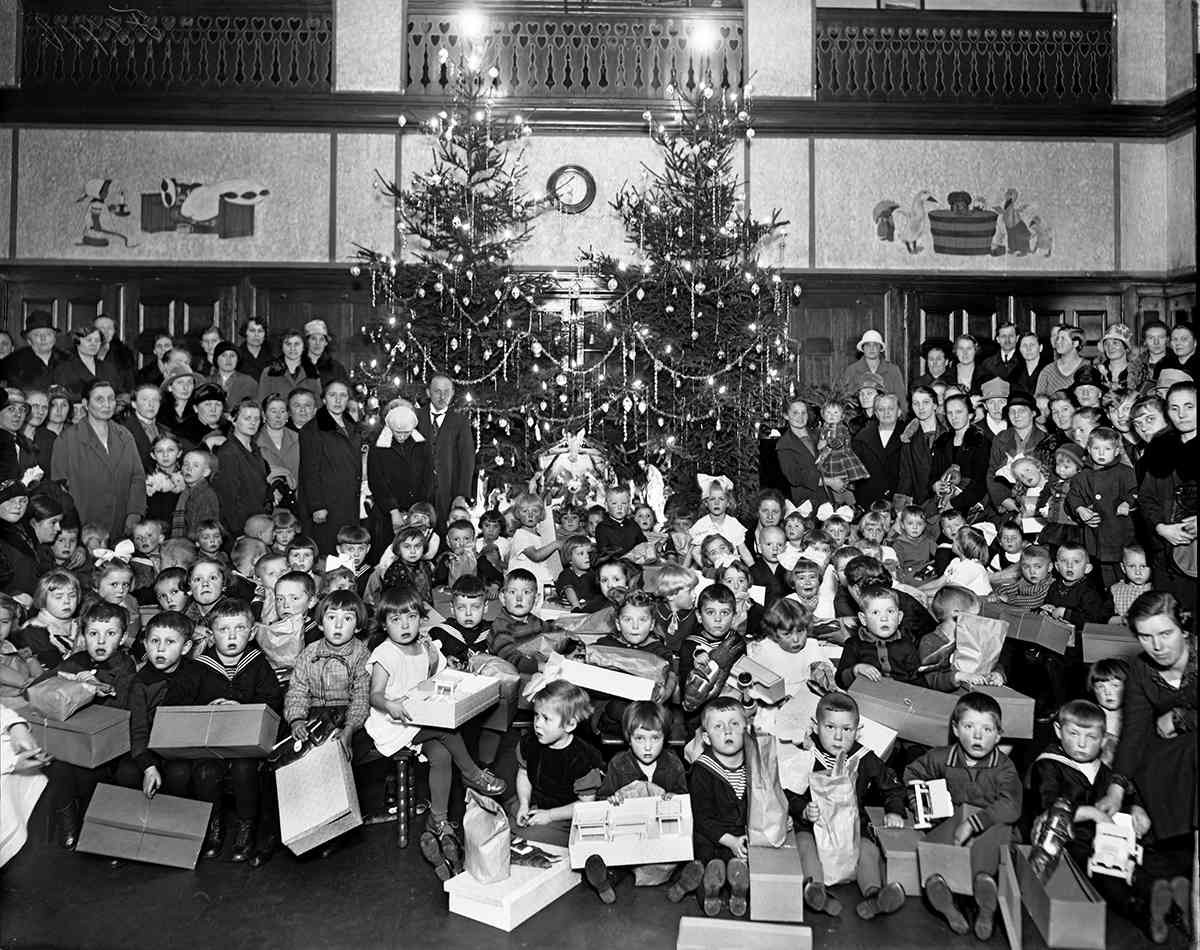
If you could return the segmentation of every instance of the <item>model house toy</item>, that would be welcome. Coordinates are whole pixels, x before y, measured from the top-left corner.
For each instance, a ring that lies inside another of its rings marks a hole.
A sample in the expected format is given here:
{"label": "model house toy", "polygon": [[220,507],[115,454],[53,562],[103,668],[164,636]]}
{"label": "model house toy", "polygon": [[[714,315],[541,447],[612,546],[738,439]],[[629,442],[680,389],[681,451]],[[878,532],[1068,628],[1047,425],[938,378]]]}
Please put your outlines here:
{"label": "model house toy", "polygon": [[632,798],[614,806],[604,801],[575,804],[569,847],[572,868],[582,868],[590,855],[597,854],[610,866],[686,861],[692,859],[692,813],[688,794],[665,797]]}

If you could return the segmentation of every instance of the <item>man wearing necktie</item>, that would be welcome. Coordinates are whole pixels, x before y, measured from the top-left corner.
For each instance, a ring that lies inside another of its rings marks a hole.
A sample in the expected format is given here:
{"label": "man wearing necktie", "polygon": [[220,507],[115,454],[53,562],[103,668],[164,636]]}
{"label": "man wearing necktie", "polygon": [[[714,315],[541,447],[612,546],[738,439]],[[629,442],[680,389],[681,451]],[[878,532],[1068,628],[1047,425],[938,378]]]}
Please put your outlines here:
{"label": "man wearing necktie", "polygon": [[470,503],[474,492],[474,482],[476,449],[473,431],[466,416],[450,408],[455,392],[453,381],[442,374],[431,378],[427,389],[428,403],[418,411],[418,430],[430,443],[433,463],[434,501],[440,523],[444,524],[453,500],[458,496]]}

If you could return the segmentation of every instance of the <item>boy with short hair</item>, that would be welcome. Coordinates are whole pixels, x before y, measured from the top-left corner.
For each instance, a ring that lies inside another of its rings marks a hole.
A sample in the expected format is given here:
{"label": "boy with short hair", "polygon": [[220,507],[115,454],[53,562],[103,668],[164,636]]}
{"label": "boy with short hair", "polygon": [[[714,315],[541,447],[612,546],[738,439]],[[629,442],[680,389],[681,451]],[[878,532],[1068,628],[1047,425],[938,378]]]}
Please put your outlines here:
{"label": "boy with short hair", "polygon": [[780,557],[787,546],[786,536],[782,528],[775,526],[761,528],[757,555],[750,569],[750,585],[764,587],[764,607],[789,593],[791,588],[789,573],[780,563]]}
{"label": "boy with short hair", "polygon": [[960,686],[1003,685],[1004,677],[999,671],[982,674],[968,674],[957,671],[952,662],[957,640],[957,625],[963,616],[979,616],[981,608],[980,599],[972,590],[955,585],[946,585],[934,595],[929,608],[938,625],[936,629],[922,637],[919,644],[921,667],[928,688],[945,692],[955,692]]}
{"label": "boy with short hair", "polygon": [[538,582],[533,573],[522,568],[516,568],[508,573],[499,595],[500,612],[492,624],[490,643],[491,652],[515,666],[522,673],[536,673],[538,668],[538,659],[536,655],[525,655],[518,649],[519,644],[543,633],[545,629],[544,621],[533,612],[538,593]]}
{"label": "boy with short hair", "polygon": [[180,471],[185,487],[178,500],[172,518],[172,537],[194,538],[201,523],[207,521],[220,521],[220,508],[218,496],[210,483],[211,477],[216,473],[218,464],[214,454],[204,449],[195,449],[186,453],[182,461]]}
{"label": "boy with short hair", "polygon": [[659,571],[656,583],[656,626],[660,635],[672,654],[677,654],[684,639],[694,631],[696,623],[696,601],[695,590],[699,583],[699,576],[691,569],[667,562]]}
{"label": "boy with short hair", "polygon": [[1082,687],[1082,629],[1086,623],[1105,623],[1113,613],[1112,595],[1091,577],[1092,567],[1087,551],[1082,545],[1064,544],[1058,550],[1055,561],[1056,576],[1050,585],[1042,611],[1073,625],[1076,631],[1063,657],[1042,650],[1050,681],[1052,706],[1056,709]]}
{"label": "boy with short hair", "polygon": [[1121,460],[1122,438],[1113,428],[1101,427],[1091,432],[1087,441],[1087,450],[1091,460],[1091,467],[1084,470],[1073,480],[1067,498],[1067,506],[1084,526],[1084,539],[1088,554],[1100,564],[1101,578],[1105,587],[1111,587],[1121,576],[1118,566],[1124,546],[1134,541],[1134,530],[1131,512],[1136,502],[1138,480],[1133,468]]}
{"label": "boy with short hair", "polygon": [[896,590],[879,583],[869,583],[860,590],[858,596],[859,605],[857,630],[845,641],[835,679],[839,687],[847,689],[859,675],[875,683],[884,677],[907,683],[925,685],[917,644],[902,634],[901,625],[904,616]]}
{"label": "boy with short hair", "polygon": [[688,780],[693,816],[693,847],[695,859],[704,865],[702,884],[704,912],[709,916],[718,916],[722,907],[721,890],[729,882],[729,910],[735,916],[745,916],[749,883],[747,822],[748,818],[748,778],[744,750],[747,726],[746,716],[739,698],[720,696],[704,704],[700,719],[703,750],[693,764]]}
{"label": "boy with short hair", "polygon": [[1028,610],[1040,608],[1044,604],[1052,582],[1051,571],[1051,557],[1049,549],[1041,545],[1029,545],[1022,550],[1016,578],[1006,583],[1001,583],[994,586],[993,593],[996,599],[1013,607]]}
{"label": "boy with short hair", "polygon": [[[704,588],[699,595],[696,608],[698,621],[695,631],[684,639],[679,651],[679,681],[682,687],[682,704],[685,712],[694,714],[698,710],[722,689],[734,664],[744,654],[746,647],[744,639],[733,626],[736,604],[736,598],[732,590],[723,584],[717,583]],[[695,718],[691,716],[687,724],[690,729]]]}
{"label": "boy with short hair", "polygon": [[358,524],[346,524],[339,528],[336,537],[336,553],[341,562],[353,572],[356,593],[362,598],[373,567],[366,563],[371,546],[371,537],[366,528]]}
{"label": "boy with short hair", "polygon": [[643,531],[630,517],[630,492],[626,486],[614,486],[607,489],[605,499],[606,515],[596,526],[595,537],[598,553],[601,558],[622,557],[638,545],[644,543],[646,539]]}
{"label": "boy with short hair", "polygon": [[936,543],[929,533],[926,515],[921,508],[911,505],[904,508],[900,515],[898,531],[892,542],[892,547],[896,552],[900,565],[899,578],[906,583],[917,583],[929,579],[929,570],[935,555]]}
{"label": "boy with short hair", "polygon": [[859,743],[860,716],[857,704],[849,694],[833,691],[822,696],[816,709],[811,750],[814,758],[808,791],[801,794],[786,791],[791,816],[797,824],[797,844],[805,876],[804,903],[812,910],[834,916],[840,916],[842,904],[826,892],[826,886],[841,883],[824,873],[822,857],[812,827],[823,818],[829,819],[837,806],[830,794],[837,789],[828,783],[844,774],[852,775],[855,806],[861,833],[854,877],[864,899],[856,907],[857,916],[865,920],[894,912],[904,905],[905,893],[899,883],[883,883],[883,860],[878,845],[865,834],[868,823],[864,803],[868,793],[882,798],[884,806],[884,827],[902,828],[905,809],[905,791],[894,772],[882,762],[876,754]]}
{"label": "boy with short hair", "polygon": [[242,536],[258,539],[270,549],[274,539],[274,523],[272,515],[264,513],[257,513],[248,517],[243,528]]}
{"label": "boy with short hair", "polygon": [[1113,623],[1125,623],[1128,610],[1137,597],[1153,589],[1151,571],[1145,549],[1139,544],[1129,544],[1124,547],[1120,564],[1122,578],[1110,587],[1113,603],[1113,615],[1109,620]]}
{"label": "boy with short hair", "polygon": [[[1021,816],[1022,780],[1011,760],[997,748],[1003,733],[1001,708],[993,696],[971,691],[959,698],[950,720],[954,744],[929,750],[906,767],[902,781],[907,788],[912,782],[945,779],[955,810],[955,816],[944,820],[925,835],[927,841],[969,847],[973,877],[973,895],[978,909],[973,930],[978,939],[987,941],[992,935],[998,898],[996,880],[1000,851],[1011,842],[1013,826]],[[922,882],[925,894],[933,908],[946,919],[955,934],[967,934],[969,925],[943,876],[935,873]]]}
{"label": "boy with short hair", "polygon": [[256,641],[268,659],[279,682],[286,687],[300,654],[305,647],[320,640],[322,635],[320,626],[311,615],[311,609],[316,601],[316,585],[311,575],[303,572],[291,571],[283,574],[275,584],[272,612],[263,614],[263,621],[256,627]]}
{"label": "boy with short hair", "polygon": [[[195,658],[201,672],[197,696],[198,704],[222,705],[265,704],[277,713],[282,712],[284,696],[281,686],[266,656],[251,640],[255,624],[249,603],[226,597],[209,614],[213,643]],[[224,840],[221,800],[222,783],[228,777],[233,788],[236,818],[232,861],[247,862],[253,853],[260,799],[259,758],[206,758],[194,761],[192,780],[198,799],[214,804],[203,848],[205,858],[220,855]]]}

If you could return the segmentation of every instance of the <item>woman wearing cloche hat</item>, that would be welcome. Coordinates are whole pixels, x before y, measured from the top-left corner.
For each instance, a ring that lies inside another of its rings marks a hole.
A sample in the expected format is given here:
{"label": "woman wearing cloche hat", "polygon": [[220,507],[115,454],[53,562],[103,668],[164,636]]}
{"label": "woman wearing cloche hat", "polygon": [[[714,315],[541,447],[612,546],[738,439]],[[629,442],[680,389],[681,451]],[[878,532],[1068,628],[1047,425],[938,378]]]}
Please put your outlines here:
{"label": "woman wearing cloche hat", "polygon": [[1148,367],[1145,353],[1133,345],[1133,334],[1131,329],[1122,322],[1109,326],[1100,341],[1101,356],[1096,359],[1094,365],[1105,392],[1115,392],[1139,388],[1148,375]]}
{"label": "woman wearing cloche hat", "polygon": [[897,365],[884,358],[884,339],[878,330],[870,329],[865,331],[855,347],[860,354],[860,358],[845,368],[838,385],[839,392],[853,401],[858,391],[861,378],[868,374],[875,374],[883,380],[884,391],[898,398],[900,405],[900,411],[903,415],[907,408],[907,390],[902,373]]}
{"label": "woman wearing cloche hat", "polygon": [[319,377],[322,389],[331,380],[348,380],[349,375],[343,365],[333,357],[329,349],[331,339],[325,320],[315,319],[307,322],[304,326],[305,349],[304,360],[306,371],[309,375]]}

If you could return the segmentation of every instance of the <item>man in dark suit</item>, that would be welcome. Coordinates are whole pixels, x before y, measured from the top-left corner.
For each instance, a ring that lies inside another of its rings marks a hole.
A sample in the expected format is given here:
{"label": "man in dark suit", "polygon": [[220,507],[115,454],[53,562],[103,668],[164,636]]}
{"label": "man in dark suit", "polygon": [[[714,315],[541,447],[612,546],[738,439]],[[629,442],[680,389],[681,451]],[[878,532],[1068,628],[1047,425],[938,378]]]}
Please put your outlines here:
{"label": "man in dark suit", "polygon": [[46,391],[51,384],[54,368],[66,358],[55,347],[58,338],[49,311],[37,310],[31,312],[27,317],[23,333],[28,346],[18,349],[3,360],[0,375],[10,385],[26,391],[36,389]]}
{"label": "man in dark suit", "polygon": [[888,392],[876,397],[874,405],[874,417],[852,438],[851,447],[869,472],[869,477],[855,482],[853,488],[857,504],[867,509],[873,502],[882,499],[890,501],[898,486],[900,470],[901,434],[898,425],[899,406],[896,397]]}
{"label": "man in dark suit", "polygon": [[1017,350],[1018,334],[1014,324],[1006,323],[998,327],[995,338],[998,348],[997,352],[983,360],[981,365],[984,372],[990,376],[1006,381],[1016,368],[1020,358]]}
{"label": "man in dark suit", "polygon": [[444,523],[453,500],[459,496],[468,502],[473,501],[476,449],[473,431],[466,416],[450,408],[455,392],[453,381],[443,375],[436,375],[430,379],[427,391],[429,402],[418,411],[418,430],[430,444],[433,463],[434,501],[440,523]]}
{"label": "man in dark suit", "polygon": [[140,383],[134,390],[132,403],[119,422],[132,434],[139,456],[147,473],[155,470],[151,452],[154,443],[161,433],[156,420],[161,404],[161,392],[158,386],[151,383]]}

